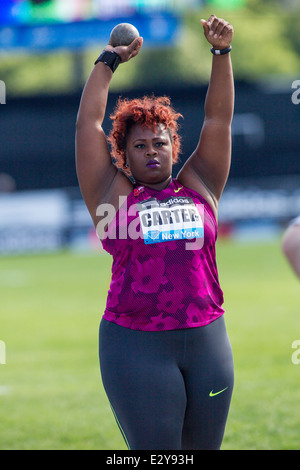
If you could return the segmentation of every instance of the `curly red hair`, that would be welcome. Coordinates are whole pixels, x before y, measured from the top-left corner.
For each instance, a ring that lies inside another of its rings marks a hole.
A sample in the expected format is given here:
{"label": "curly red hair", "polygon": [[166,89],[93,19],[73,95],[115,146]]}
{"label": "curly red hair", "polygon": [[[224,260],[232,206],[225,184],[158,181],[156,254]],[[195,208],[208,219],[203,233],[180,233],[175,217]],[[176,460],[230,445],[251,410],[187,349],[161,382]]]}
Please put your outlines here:
{"label": "curly red hair", "polygon": [[113,120],[113,126],[108,139],[111,145],[112,155],[116,162],[117,166],[126,171],[125,162],[126,164],[126,157],[125,153],[127,136],[131,128],[134,124],[139,124],[143,126],[151,128],[155,131],[158,124],[164,124],[169,131],[172,143],[172,155],[173,163],[177,163],[181,147],[181,139],[178,133],[178,119],[183,116],[174,110],[168,97],[151,97],[145,96],[140,99],[123,99],[119,98],[118,102],[113,114],[109,117]]}

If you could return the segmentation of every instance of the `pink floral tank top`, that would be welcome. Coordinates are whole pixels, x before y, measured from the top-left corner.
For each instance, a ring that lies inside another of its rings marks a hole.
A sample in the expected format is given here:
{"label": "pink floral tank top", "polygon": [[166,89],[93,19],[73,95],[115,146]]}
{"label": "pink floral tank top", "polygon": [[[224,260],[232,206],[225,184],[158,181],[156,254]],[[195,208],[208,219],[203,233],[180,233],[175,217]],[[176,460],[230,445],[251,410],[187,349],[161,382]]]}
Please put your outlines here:
{"label": "pink floral tank top", "polygon": [[104,249],[113,257],[111,282],[108,294],[106,307],[103,318],[124,327],[136,330],[151,331],[170,330],[204,326],[214,321],[223,314],[223,294],[219,284],[215,251],[215,243],[217,236],[217,226],[214,214],[209,204],[196,192],[180,184],[174,178],[168,188],[158,191],[143,186],[135,187],[128,197],[124,199],[116,215],[108,227],[105,238],[102,242]]}

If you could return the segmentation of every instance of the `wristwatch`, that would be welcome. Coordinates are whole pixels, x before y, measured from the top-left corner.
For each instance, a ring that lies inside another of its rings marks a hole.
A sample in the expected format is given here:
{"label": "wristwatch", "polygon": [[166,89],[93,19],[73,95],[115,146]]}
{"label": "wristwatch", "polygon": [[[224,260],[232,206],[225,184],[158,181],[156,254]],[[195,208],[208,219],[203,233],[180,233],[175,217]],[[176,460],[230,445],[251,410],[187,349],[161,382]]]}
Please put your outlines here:
{"label": "wristwatch", "polygon": [[95,65],[99,62],[102,62],[108,66],[113,71],[111,72],[115,72],[115,71],[121,62],[121,58],[116,52],[112,51],[108,51],[104,50],[100,55],[97,60],[96,60],[94,65]]}
{"label": "wristwatch", "polygon": [[231,44],[228,48],[219,50],[215,49],[212,46],[211,50],[212,54],[217,55],[224,55],[230,52],[232,49]]}

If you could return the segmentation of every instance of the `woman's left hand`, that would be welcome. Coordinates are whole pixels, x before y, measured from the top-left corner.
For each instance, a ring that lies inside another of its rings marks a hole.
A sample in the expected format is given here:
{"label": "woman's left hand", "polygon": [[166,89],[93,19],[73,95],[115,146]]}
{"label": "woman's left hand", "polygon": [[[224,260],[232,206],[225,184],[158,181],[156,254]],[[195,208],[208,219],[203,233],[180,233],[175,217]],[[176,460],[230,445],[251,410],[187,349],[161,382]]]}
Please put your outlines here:
{"label": "woman's left hand", "polygon": [[205,36],[208,42],[216,49],[225,49],[229,47],[231,42],[233,38],[233,26],[229,23],[223,19],[218,19],[215,15],[211,15],[207,21],[201,18],[201,22],[203,26]]}

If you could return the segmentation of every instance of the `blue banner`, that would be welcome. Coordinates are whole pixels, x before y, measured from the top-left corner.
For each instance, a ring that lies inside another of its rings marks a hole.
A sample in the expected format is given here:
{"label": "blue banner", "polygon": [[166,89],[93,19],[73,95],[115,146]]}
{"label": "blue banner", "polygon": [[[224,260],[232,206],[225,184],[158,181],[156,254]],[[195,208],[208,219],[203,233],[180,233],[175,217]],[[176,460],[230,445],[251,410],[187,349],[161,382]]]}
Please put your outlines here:
{"label": "blue banner", "polygon": [[27,49],[39,51],[43,50],[47,51],[57,49],[65,48],[72,49],[103,45],[108,43],[111,31],[116,24],[124,22],[130,22],[138,29],[140,34],[144,39],[146,47],[152,47],[172,45],[176,42],[179,32],[180,24],[179,20],[176,16],[167,14],[159,14],[151,16],[138,15],[128,18],[116,18],[104,21],[96,20],[80,22],[47,24],[25,25],[12,26],[8,25],[0,27],[0,50]]}

